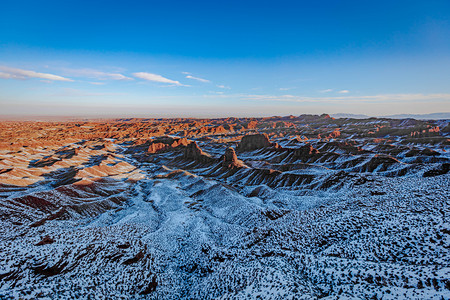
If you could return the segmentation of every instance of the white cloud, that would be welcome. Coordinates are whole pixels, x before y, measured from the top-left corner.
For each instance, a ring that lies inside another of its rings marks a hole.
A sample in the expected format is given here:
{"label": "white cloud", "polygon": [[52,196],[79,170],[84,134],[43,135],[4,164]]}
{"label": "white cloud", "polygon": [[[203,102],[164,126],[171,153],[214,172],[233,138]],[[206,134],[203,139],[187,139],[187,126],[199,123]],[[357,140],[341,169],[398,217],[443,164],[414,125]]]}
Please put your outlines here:
{"label": "white cloud", "polygon": [[12,75],[8,73],[0,72],[0,78],[6,79],[10,79],[14,77]]}
{"label": "white cloud", "polygon": [[93,69],[86,68],[84,69],[70,69],[64,68],[64,72],[72,76],[86,77],[90,78],[94,78],[98,80],[134,80],[131,78],[123,75],[119,73],[113,73],[105,72]]}
{"label": "white cloud", "polygon": [[227,89],[232,89],[230,87],[223,85],[217,85],[218,88]]}
{"label": "white cloud", "polygon": [[206,79],[201,78],[192,76],[191,75],[187,75],[186,78],[195,80],[205,83],[209,83],[210,81]]}
{"label": "white cloud", "polygon": [[289,87],[285,88],[279,88],[280,91],[285,91],[295,89],[295,87]]}
{"label": "white cloud", "polygon": [[185,75],[190,75],[192,73],[188,72],[180,72]]}
{"label": "white cloud", "polygon": [[221,91],[209,91],[210,94],[218,95],[222,95],[225,93]]}
{"label": "white cloud", "polygon": [[7,79],[16,79],[23,80],[31,78],[37,78],[54,81],[65,81],[69,82],[74,81],[71,79],[56,75],[47,73],[41,73],[29,70],[8,67],[4,66],[0,66],[0,78]]}
{"label": "white cloud", "polygon": [[349,93],[349,90],[342,90],[338,91],[338,93],[343,94]]}
{"label": "white cloud", "polygon": [[133,73],[134,76],[138,78],[150,81],[162,83],[166,83],[178,86],[185,86],[178,81],[172,80],[164,77],[160,75],[151,73],[143,72],[136,72],[138,73]]}
{"label": "white cloud", "polygon": [[326,93],[331,92],[334,90],[332,89],[327,89],[319,91],[321,93]]}

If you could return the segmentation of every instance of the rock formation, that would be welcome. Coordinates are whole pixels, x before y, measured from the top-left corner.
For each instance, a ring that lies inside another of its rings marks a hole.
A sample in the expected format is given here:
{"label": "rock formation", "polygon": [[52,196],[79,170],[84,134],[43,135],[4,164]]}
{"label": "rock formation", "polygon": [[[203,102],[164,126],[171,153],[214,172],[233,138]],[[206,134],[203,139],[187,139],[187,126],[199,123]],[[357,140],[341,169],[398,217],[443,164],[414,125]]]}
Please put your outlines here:
{"label": "rock formation", "polygon": [[199,147],[195,141],[187,145],[184,150],[183,158],[189,160],[194,160],[200,162],[206,163],[210,163],[214,160],[210,155],[206,153]]}
{"label": "rock formation", "polygon": [[226,149],[225,153],[222,158],[222,162],[221,163],[223,167],[230,168],[237,167],[235,168],[240,168],[245,166],[245,165],[242,161],[238,159],[234,149],[230,147]]}
{"label": "rock formation", "polygon": [[163,151],[165,151],[176,148],[180,146],[187,146],[189,142],[186,138],[185,138],[163,137],[162,138],[158,138],[154,140],[152,140],[148,148],[148,153],[155,153]]}
{"label": "rock formation", "polygon": [[268,147],[272,146],[272,144],[269,139],[268,135],[264,133],[265,134],[259,134],[247,135],[243,137],[237,148],[238,151],[250,151],[266,147]]}

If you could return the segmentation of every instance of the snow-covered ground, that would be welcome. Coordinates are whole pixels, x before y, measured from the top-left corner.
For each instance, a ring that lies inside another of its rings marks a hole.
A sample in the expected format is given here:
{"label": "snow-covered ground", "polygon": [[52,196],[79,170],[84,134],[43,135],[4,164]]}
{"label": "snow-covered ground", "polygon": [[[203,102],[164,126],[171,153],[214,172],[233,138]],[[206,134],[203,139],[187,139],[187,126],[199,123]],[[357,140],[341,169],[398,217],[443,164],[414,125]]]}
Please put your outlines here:
{"label": "snow-covered ground", "polygon": [[[13,175],[1,174],[5,178],[26,176],[22,186],[3,185],[0,191],[0,299],[319,299],[450,299],[450,174],[424,177],[424,172],[439,165],[441,161],[424,164],[399,176],[384,172],[381,167],[371,171],[362,166],[375,156],[370,154],[349,167],[344,164],[357,158],[343,153],[327,154],[315,161],[292,162],[293,170],[265,172],[264,167],[283,168],[279,150],[258,150],[238,154],[248,167],[229,170],[223,167],[182,161],[180,153],[176,151],[141,157],[119,144],[113,144],[102,150],[94,143],[79,149],[76,155],[44,167],[45,173],[28,167],[29,161],[38,162],[48,153],[23,148],[21,154],[2,153],[4,168],[9,163],[15,167]],[[301,175],[310,178],[300,183]],[[449,159],[445,150],[442,160]],[[409,164],[401,161],[397,165]]]}

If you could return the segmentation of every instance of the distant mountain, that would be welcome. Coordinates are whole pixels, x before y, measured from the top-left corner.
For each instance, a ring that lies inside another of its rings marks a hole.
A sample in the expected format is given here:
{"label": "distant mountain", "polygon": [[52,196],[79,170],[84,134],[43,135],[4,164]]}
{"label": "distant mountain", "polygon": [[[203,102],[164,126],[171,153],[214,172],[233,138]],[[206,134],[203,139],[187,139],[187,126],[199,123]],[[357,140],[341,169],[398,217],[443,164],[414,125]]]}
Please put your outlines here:
{"label": "distant mountain", "polygon": [[385,118],[402,119],[409,118],[426,120],[429,119],[450,119],[450,112],[443,112],[441,113],[419,114],[397,114],[393,115],[381,116],[379,116]]}
{"label": "distant mountain", "polygon": [[331,117],[336,118],[349,118],[358,119],[362,119],[371,118],[368,116],[363,114],[359,114],[341,113],[337,113],[335,114],[331,114]]}
{"label": "distant mountain", "polygon": [[[433,120],[442,119],[450,119],[450,112],[443,112],[441,113],[419,114],[398,114],[381,116],[377,116],[377,118],[384,118],[401,119],[405,119],[409,118],[423,120],[428,120],[435,119]],[[331,114],[331,117],[336,118],[343,118],[364,119],[372,117],[367,115],[361,114],[341,113],[337,113],[335,114]]]}

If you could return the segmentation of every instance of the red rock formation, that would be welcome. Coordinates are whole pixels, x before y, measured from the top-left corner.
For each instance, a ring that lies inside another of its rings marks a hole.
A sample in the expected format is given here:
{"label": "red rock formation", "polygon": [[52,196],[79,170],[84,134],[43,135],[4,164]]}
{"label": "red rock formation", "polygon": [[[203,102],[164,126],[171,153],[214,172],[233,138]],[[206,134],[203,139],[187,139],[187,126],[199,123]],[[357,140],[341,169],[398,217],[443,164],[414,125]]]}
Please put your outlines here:
{"label": "red rock formation", "polygon": [[217,127],[214,127],[211,132],[214,134],[223,134],[228,132],[228,130],[224,128],[225,127],[221,125]]}
{"label": "red rock formation", "polygon": [[192,142],[185,147],[183,158],[185,159],[208,163],[213,161],[214,159],[208,154],[201,150],[201,149],[197,144],[196,142]]}
{"label": "red rock formation", "polygon": [[258,124],[258,122],[256,121],[251,121],[245,126],[243,127],[246,127],[248,129],[256,129]]}
{"label": "red rock formation", "polygon": [[189,143],[187,139],[185,138],[161,137],[163,138],[159,138],[152,141],[147,151],[149,153],[155,153],[168,150],[179,147],[180,146],[187,146]]}
{"label": "red rock formation", "polygon": [[168,148],[168,146],[166,144],[162,143],[152,143],[148,148],[147,152],[150,153],[156,153],[164,149]]}
{"label": "red rock formation", "polygon": [[230,147],[226,149],[225,153],[222,158],[222,166],[228,168],[232,168],[236,167],[237,168],[244,167],[245,165],[242,161],[238,160],[237,156],[234,149]]}
{"label": "red rock formation", "polygon": [[259,149],[261,148],[273,146],[273,144],[271,143],[267,134],[256,134],[252,135],[247,135],[242,138],[237,148],[238,151],[249,151]]}
{"label": "red rock formation", "polygon": [[273,128],[286,128],[295,127],[295,124],[291,122],[281,121],[277,121],[279,122],[274,122],[272,125]]}
{"label": "red rock formation", "polygon": [[336,129],[328,135],[329,140],[330,139],[339,137],[341,134],[340,130],[338,128]]}

